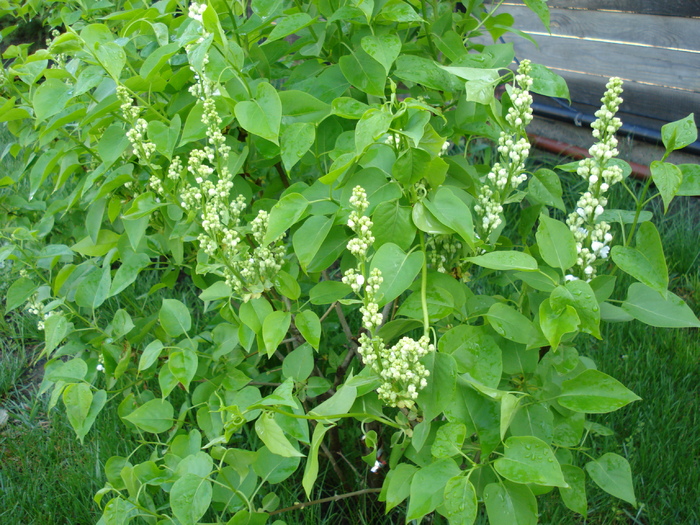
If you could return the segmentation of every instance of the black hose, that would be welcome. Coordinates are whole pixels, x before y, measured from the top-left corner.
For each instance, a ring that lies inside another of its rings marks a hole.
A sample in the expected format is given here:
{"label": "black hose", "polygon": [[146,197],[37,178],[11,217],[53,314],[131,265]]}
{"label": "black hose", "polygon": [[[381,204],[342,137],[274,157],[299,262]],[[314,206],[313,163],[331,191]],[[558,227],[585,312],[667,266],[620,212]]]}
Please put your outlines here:
{"label": "black hose", "polygon": [[[573,108],[565,107],[557,107],[533,101],[532,108],[535,115],[565,122],[572,123],[578,126],[585,124],[589,125],[596,120],[596,116],[581,112]],[[618,133],[651,143],[658,144],[662,144],[661,131],[649,127],[625,123],[623,123]],[[700,141],[695,141],[681,150],[686,153],[700,155]]]}

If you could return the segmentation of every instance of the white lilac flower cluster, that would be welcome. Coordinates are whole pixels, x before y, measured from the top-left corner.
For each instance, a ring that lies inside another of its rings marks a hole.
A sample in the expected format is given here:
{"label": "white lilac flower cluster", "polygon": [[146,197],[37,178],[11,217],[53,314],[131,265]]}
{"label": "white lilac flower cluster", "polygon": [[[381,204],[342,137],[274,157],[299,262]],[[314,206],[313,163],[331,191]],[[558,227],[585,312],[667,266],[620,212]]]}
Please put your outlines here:
{"label": "white lilac flower cluster", "polygon": [[[147,163],[155,152],[156,148],[155,144],[147,141],[146,136],[148,124],[146,120],[140,117],[141,110],[139,106],[133,105],[133,101],[129,92],[124,86],[119,85],[116,89],[118,98],[122,104],[120,108],[125,119],[132,127],[125,134],[132,147],[134,153],[140,161]],[[160,186],[160,191],[155,190],[162,194],[162,186]],[[159,178],[157,184],[161,184]]]}
{"label": "white lilac flower cluster", "polygon": [[25,310],[30,314],[38,317],[37,328],[39,330],[44,330],[45,326],[45,321],[51,316],[60,314],[54,310],[46,311],[46,308],[42,301],[40,301],[36,294],[29,299]]}
{"label": "white lilac flower cluster", "polygon": [[475,210],[481,219],[482,238],[486,239],[502,222],[501,214],[503,210],[503,205],[509,193],[514,190],[528,178],[525,172],[525,163],[529,155],[530,145],[527,139],[525,128],[532,120],[532,97],[529,92],[533,80],[529,75],[531,71],[531,64],[529,60],[522,60],[515,78],[515,84],[509,93],[512,104],[506,116],[506,120],[513,129],[511,133],[501,132],[498,142],[499,161],[494,164],[478,194]]}
{"label": "white lilac flower cluster", "polygon": [[[181,205],[186,210],[199,215],[203,231],[198,237],[201,249],[211,257],[219,257],[223,262],[221,273],[227,283],[236,294],[247,300],[273,286],[272,281],[281,268],[284,255],[284,247],[278,244],[278,238],[267,244],[263,242],[268,228],[269,214],[262,209],[246,229],[253,241],[249,243],[239,231],[242,227],[241,216],[247,206],[246,199],[241,195],[232,200],[233,177],[227,165],[231,150],[221,130],[222,122],[215,106],[213,84],[209,79],[198,77],[196,93],[204,97],[202,121],[206,128],[206,146],[190,151],[186,172],[193,183],[186,183],[180,194]],[[166,175],[169,179],[178,180],[183,177],[183,163],[179,157],[174,157]]]}
{"label": "white lilac flower cluster", "polygon": [[356,186],[349,201],[352,208],[347,224],[358,236],[349,241],[347,247],[358,259],[357,267],[349,269],[343,275],[342,282],[349,285],[357,295],[362,295],[363,304],[360,308],[363,328],[367,331],[360,334],[358,351],[364,364],[371,367],[382,379],[382,383],[377,390],[379,397],[390,405],[405,408],[412,408],[419,391],[426,386],[429,373],[419,361],[426,353],[436,350],[425,335],[417,341],[407,337],[402,338],[396,345],[387,349],[382,338],[375,334],[383,322],[383,317],[377,301],[377,294],[383,282],[381,271],[377,268],[372,269],[365,280],[363,270],[367,257],[367,251],[374,241],[371,231],[372,221],[364,214],[369,205],[365,190],[360,186]]}
{"label": "white lilac flower cluster", "polygon": [[574,235],[576,241],[578,256],[575,269],[565,277],[568,281],[581,277],[589,281],[597,274],[594,264],[596,260],[608,258],[612,236],[609,223],[599,220],[608,202],[605,194],[609,188],[623,179],[622,169],[618,166],[609,163],[618,153],[615,134],[621,125],[620,119],[615,116],[621,103],[622,80],[615,77],[610,79],[606,86],[606,91],[601,101],[604,105],[595,113],[597,120],[592,124],[593,136],[599,141],[589,149],[591,157],[580,161],[577,173],[587,181],[588,187],[577,202],[575,211],[568,216],[567,223]]}
{"label": "white lilac flower cluster", "polygon": [[365,190],[360,186],[356,186],[353,190],[350,200],[350,204],[353,209],[350,214],[347,225],[358,235],[348,242],[347,249],[360,261],[364,261],[366,257],[367,251],[373,243],[375,239],[371,232],[373,224],[370,218],[364,214],[369,205]]}
{"label": "white lilac flower cluster", "polygon": [[452,268],[461,266],[460,257],[462,248],[462,244],[450,235],[429,235],[426,244],[428,263],[437,271],[441,273],[448,273]]}

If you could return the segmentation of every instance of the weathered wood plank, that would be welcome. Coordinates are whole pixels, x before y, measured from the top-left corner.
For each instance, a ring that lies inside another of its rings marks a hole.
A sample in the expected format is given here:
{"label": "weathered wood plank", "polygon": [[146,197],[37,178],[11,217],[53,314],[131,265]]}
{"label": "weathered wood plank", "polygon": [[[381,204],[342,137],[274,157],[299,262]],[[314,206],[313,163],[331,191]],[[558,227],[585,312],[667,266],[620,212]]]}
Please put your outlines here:
{"label": "weathered wood plank", "polygon": [[[589,10],[606,10],[655,15],[673,16],[682,17],[700,17],[700,0],[550,0],[548,4],[550,8],[584,9]],[[523,4],[522,0],[508,0],[508,3],[519,4]]]}
{"label": "weathered wood plank", "polygon": [[530,42],[509,33],[503,37],[505,41],[513,41],[516,56],[520,59],[527,58],[556,70],[595,75],[607,77],[614,76],[658,86],[665,86],[700,92],[700,54],[688,52],[621,44],[609,43],[554,36],[545,36],[537,35],[538,49]]}
{"label": "weathered wood plank", "polygon": [[[686,18],[624,13],[615,13],[595,11],[576,11],[568,9],[550,9],[550,30],[553,36],[568,36],[618,42],[627,42],[659,47],[700,51],[700,20]],[[528,33],[547,34],[543,25],[534,12],[524,6],[506,5],[499,9],[499,13],[505,12],[513,15],[517,29]]]}

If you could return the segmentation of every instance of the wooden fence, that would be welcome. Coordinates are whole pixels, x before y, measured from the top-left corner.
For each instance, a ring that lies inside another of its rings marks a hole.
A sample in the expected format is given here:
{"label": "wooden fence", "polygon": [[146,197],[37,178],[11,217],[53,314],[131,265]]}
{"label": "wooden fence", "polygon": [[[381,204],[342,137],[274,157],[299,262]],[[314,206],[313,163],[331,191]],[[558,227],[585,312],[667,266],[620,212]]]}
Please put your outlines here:
{"label": "wooden fence", "polygon": [[[624,105],[620,116],[625,122],[658,129],[663,123],[679,119],[693,112],[700,118],[700,0],[552,0],[548,2],[551,18],[549,34],[535,14],[517,0],[507,0],[498,11],[512,14],[515,20],[515,28],[530,35],[537,41],[539,48],[527,40],[512,33],[502,36],[506,42],[513,42],[517,59],[527,58],[545,65],[565,78],[569,86],[573,105],[577,111],[592,114],[598,106],[608,77],[619,76],[625,81]],[[555,106],[553,101],[540,98],[538,102]]]}

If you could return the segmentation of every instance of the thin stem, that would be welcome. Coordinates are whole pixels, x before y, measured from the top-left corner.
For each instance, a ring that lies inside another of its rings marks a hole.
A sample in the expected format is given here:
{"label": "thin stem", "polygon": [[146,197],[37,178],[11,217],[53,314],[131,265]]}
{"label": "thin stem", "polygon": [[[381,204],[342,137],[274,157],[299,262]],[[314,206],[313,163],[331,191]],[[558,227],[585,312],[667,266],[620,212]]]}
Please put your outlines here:
{"label": "thin stem", "polygon": [[427,272],[428,274],[427,263],[426,250],[424,236],[419,234],[421,248],[423,255],[423,261],[421,281],[421,304],[423,313],[424,335],[429,336],[430,323],[427,302]]}
{"label": "thin stem", "polygon": [[342,494],[316,500],[296,504],[292,506],[274,511],[269,513],[270,516],[304,508],[310,506],[329,502],[333,502],[348,498],[371,493],[377,493],[381,492],[381,488],[370,488],[348,493]]}

